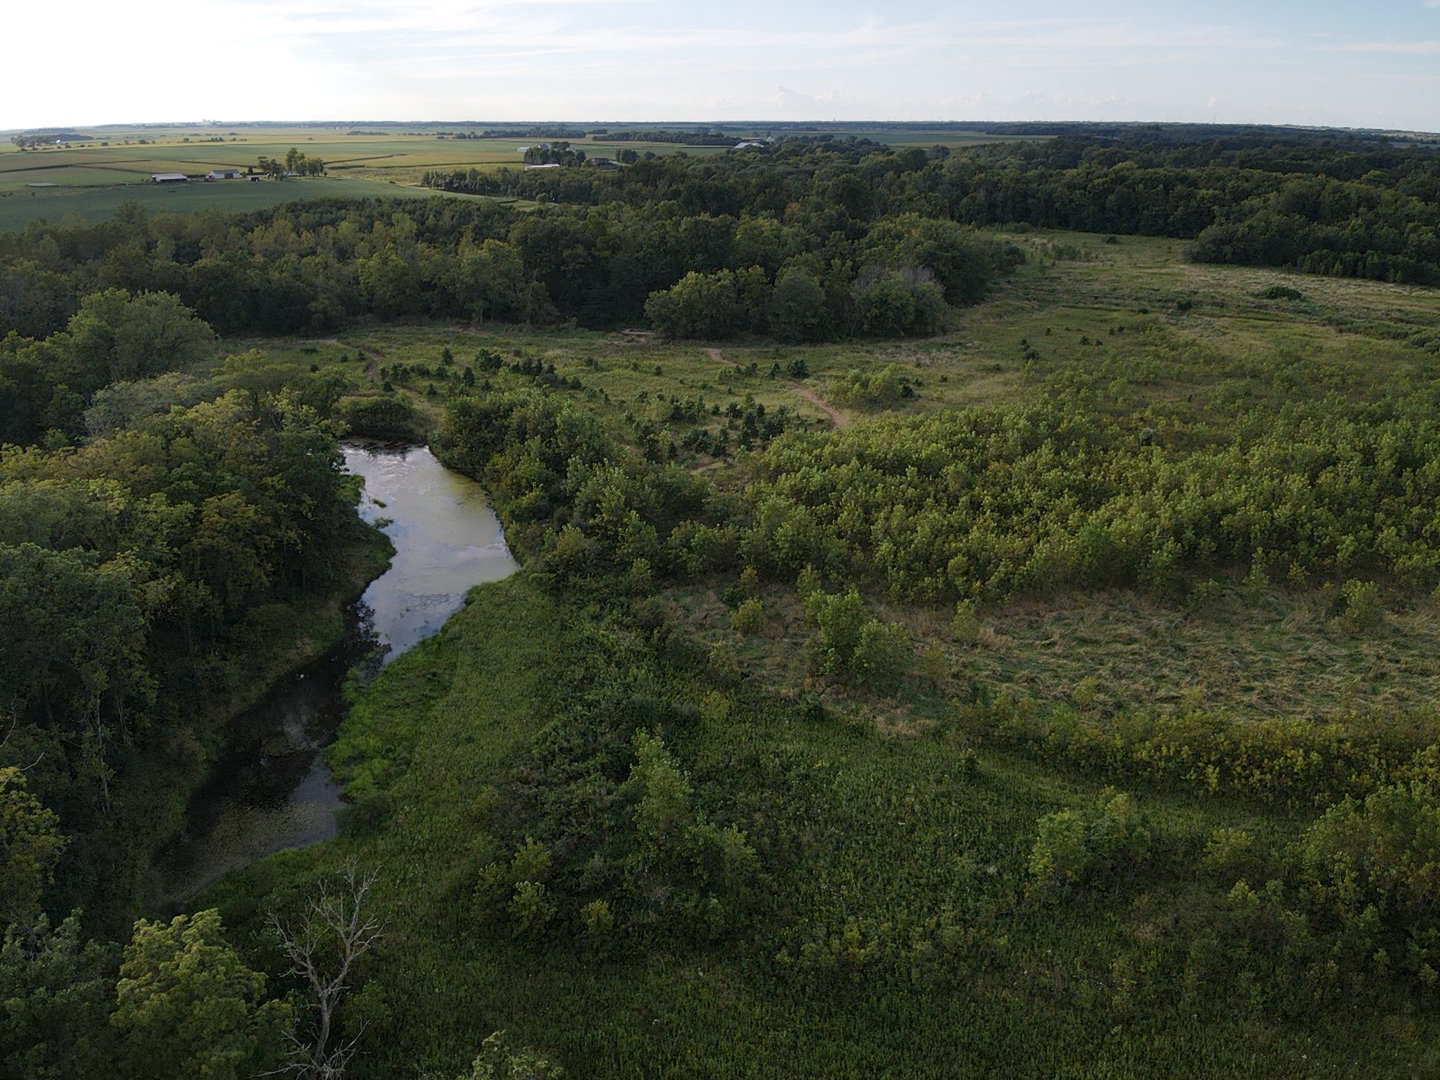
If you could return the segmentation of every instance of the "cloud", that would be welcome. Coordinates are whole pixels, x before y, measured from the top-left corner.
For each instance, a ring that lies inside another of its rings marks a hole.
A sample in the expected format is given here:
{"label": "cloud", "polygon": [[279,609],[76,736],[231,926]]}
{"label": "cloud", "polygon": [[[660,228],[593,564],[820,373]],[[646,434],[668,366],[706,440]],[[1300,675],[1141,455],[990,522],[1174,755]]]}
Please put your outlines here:
{"label": "cloud", "polygon": [[[71,0],[63,16],[55,5],[23,4],[5,21],[16,40],[66,40],[64,77],[44,49],[13,50],[0,70],[0,126],[175,118],[175,113],[262,119],[383,117],[421,119],[591,118],[681,120],[689,118],[1002,119],[1051,116],[1225,120],[1369,125],[1382,114],[1412,127],[1440,127],[1440,76],[1428,59],[1438,53],[1433,15],[1417,3],[1389,0],[1367,11],[1321,6],[1300,26],[1260,5],[1190,8],[1099,0],[1083,7],[1031,0],[999,6],[984,0],[784,0],[736,0],[720,5],[691,0],[168,0],[151,0],[143,23],[110,0]],[[192,80],[179,96],[166,64],[127,65],[123,57],[201,54],[211,71],[242,76]]]}
{"label": "cloud", "polygon": [[795,91],[782,86],[777,88],[777,93],[766,101],[785,115],[799,115],[808,117],[833,116],[842,111],[848,112],[863,103],[861,98],[851,95],[845,95],[833,89],[822,95],[811,95]]}
{"label": "cloud", "polygon": [[[1365,42],[1340,46],[1338,51],[1382,53],[1413,55],[1440,55],[1440,40],[1427,40],[1425,41],[1399,42]],[[1440,7],[1440,0],[1430,5]]]}

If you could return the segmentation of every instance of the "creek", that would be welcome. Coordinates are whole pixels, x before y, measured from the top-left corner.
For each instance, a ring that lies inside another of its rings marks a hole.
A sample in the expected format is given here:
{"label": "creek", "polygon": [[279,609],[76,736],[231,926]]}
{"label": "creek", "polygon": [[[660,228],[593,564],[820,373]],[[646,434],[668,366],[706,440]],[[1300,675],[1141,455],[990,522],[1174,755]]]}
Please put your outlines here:
{"label": "creek", "polygon": [[364,478],[359,514],[388,534],[396,550],[388,570],[372,581],[350,614],[345,639],[328,654],[279,682],[259,705],[234,721],[229,747],[189,804],[185,831],[158,861],[165,895],[172,904],[272,852],[309,845],[335,836],[342,799],[320,751],[332,739],[344,715],[342,686],[357,666],[369,676],[443,627],[473,585],[505,578],[517,569],[490,503],[479,484],[443,467],[426,446],[394,447],[354,442],[343,444],[346,469]]}

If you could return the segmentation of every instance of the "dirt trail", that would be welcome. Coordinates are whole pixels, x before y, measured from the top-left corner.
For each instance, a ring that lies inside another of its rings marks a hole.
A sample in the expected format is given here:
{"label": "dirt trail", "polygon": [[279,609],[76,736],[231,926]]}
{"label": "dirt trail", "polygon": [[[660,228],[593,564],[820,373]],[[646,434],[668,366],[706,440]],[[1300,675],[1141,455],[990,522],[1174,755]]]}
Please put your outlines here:
{"label": "dirt trail", "polygon": [[374,352],[360,346],[347,345],[336,338],[320,339],[320,343],[332,345],[344,349],[353,348],[358,357],[363,357],[367,363],[362,372],[367,375],[372,375],[377,373],[379,365],[378,358],[384,355],[378,351]]}
{"label": "dirt trail", "polygon": [[847,427],[851,421],[848,415],[823,400],[812,389],[796,382],[790,387],[793,391],[822,410],[830,419],[837,429]]}
{"label": "dirt trail", "polygon": [[[835,428],[846,428],[850,422],[849,416],[820,398],[813,390],[800,383],[792,383],[790,389],[820,409],[828,416]],[[723,361],[724,357],[720,349],[712,347],[706,347],[702,350],[714,360]]]}

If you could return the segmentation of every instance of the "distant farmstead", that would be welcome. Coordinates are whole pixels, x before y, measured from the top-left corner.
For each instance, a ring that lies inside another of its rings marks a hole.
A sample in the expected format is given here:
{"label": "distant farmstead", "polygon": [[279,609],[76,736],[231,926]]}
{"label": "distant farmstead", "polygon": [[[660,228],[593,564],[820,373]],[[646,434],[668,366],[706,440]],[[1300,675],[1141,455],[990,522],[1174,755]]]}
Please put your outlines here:
{"label": "distant farmstead", "polygon": [[205,175],[204,179],[208,181],[234,179],[238,179],[242,178],[242,172],[238,169],[223,168],[221,169],[213,169]]}
{"label": "distant farmstead", "polygon": [[182,183],[188,182],[188,178],[184,173],[174,172],[152,174],[152,182],[159,184]]}

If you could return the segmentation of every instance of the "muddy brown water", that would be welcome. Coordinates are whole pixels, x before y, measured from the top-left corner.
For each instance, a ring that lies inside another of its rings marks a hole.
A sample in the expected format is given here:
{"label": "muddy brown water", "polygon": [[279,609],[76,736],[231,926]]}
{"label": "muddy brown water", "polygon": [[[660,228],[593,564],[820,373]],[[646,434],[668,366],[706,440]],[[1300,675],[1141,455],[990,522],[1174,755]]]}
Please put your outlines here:
{"label": "muddy brown water", "polygon": [[346,638],[330,653],[280,682],[257,707],[236,720],[228,749],[189,805],[185,830],[158,861],[164,895],[172,904],[265,855],[322,841],[335,835],[342,799],[319,751],[332,739],[343,717],[342,685],[353,670],[367,677],[440,629],[474,585],[507,577],[517,569],[491,505],[479,484],[442,466],[426,446],[394,447],[348,442],[343,448],[347,469],[365,480],[359,514],[388,533],[396,552],[387,571],[372,581],[351,614]]}

